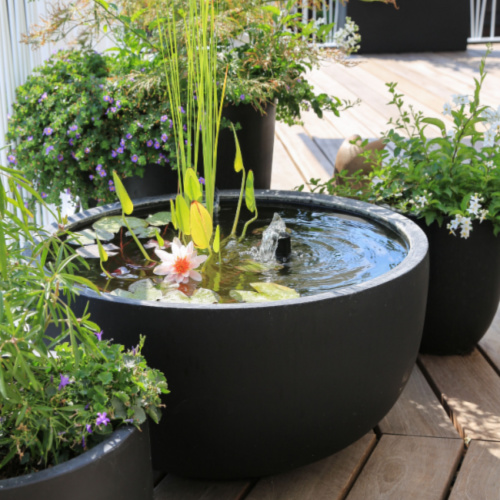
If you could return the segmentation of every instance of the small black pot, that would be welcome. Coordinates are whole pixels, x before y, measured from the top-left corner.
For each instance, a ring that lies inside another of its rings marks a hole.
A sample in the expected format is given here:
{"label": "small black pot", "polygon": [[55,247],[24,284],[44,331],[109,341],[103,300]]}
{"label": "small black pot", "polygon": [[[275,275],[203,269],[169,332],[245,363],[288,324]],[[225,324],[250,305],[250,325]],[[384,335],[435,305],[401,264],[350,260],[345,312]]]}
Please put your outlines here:
{"label": "small black pot", "polygon": [[[191,477],[221,479],[257,477],[287,470],[318,460],[351,444],[375,426],[389,411],[401,393],[411,373],[420,345],[427,296],[428,274],[427,240],[421,230],[408,219],[383,208],[365,203],[319,194],[279,191],[256,191],[257,204],[278,207],[289,206],[306,210],[339,211],[379,223],[398,235],[408,245],[408,255],[399,265],[375,279],[308,297],[256,304],[173,304],[134,300],[84,290],[73,305],[78,317],[88,304],[92,319],[100,325],[106,337],[128,346],[136,345],[142,332],[147,338],[143,352],[150,365],[164,371],[171,388],[161,422],[152,429],[153,467],[157,469]],[[69,230],[80,230],[102,216],[120,213],[117,204],[75,215]],[[136,201],[136,210],[149,213],[163,209],[169,202],[168,197]],[[239,194],[235,191],[221,192],[221,203],[236,204]]]}
{"label": "small black pot", "polygon": [[[266,114],[263,115],[248,104],[241,104],[237,106],[229,105],[223,109],[223,116],[232,122],[241,124],[241,129],[237,131],[244,165],[246,171],[252,170],[254,175],[254,188],[259,189],[270,189],[271,181],[276,113],[276,106],[269,104],[266,108]],[[240,189],[242,180],[241,173],[234,172],[234,162],[236,149],[233,131],[229,128],[221,131],[219,139],[216,186],[220,189]]]}
{"label": "small black pot", "polygon": [[470,34],[470,10],[469,0],[398,0],[398,11],[393,6],[377,2],[363,2],[359,0],[353,0],[347,3],[347,16],[351,17],[358,26],[361,37],[361,46],[360,53],[390,53],[436,51],[462,51],[466,49],[467,39]]}
{"label": "small black pot", "polygon": [[475,223],[468,239],[450,234],[446,227],[439,227],[437,223],[426,226],[424,220],[416,220],[429,239],[430,269],[429,289],[423,337],[420,351],[424,353],[447,355],[470,353],[489,328],[497,310],[500,298],[500,236],[494,236],[492,224],[485,220],[482,224]]}
{"label": "small black pot", "polygon": [[142,432],[133,427],[129,426],[117,430],[106,440],[83,454],[64,463],[39,472],[0,481],[0,499],[5,500],[128,500],[153,500],[153,482],[148,429],[145,425]]}

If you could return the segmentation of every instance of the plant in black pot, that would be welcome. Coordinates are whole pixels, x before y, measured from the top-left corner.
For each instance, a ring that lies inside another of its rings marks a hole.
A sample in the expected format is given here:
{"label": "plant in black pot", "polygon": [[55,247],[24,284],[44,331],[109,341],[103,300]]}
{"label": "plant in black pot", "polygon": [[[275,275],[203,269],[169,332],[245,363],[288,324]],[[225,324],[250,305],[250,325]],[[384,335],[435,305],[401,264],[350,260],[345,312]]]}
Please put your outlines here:
{"label": "plant in black pot", "polygon": [[[0,182],[0,424],[0,497],[6,500],[18,500],[38,497],[52,499],[83,498],[143,500],[153,497],[147,416],[157,423],[160,418],[160,394],[168,392],[164,376],[157,370],[148,368],[141,352],[143,340],[133,349],[126,351],[123,346],[102,339],[102,332],[86,313],[77,318],[68,305],[74,300],[74,285],[85,283],[85,279],[72,276],[72,269],[78,256],[61,241],[65,231],[49,234],[32,221],[32,214],[24,205],[20,193],[21,188],[41,200],[30,184],[18,172],[2,169],[2,176],[11,189],[7,193]],[[55,338],[47,336],[47,330],[55,325],[61,333]]]}
{"label": "plant in black pot", "polygon": [[[427,117],[412,108],[405,110],[402,95],[398,93],[395,84],[389,84],[393,104],[399,109],[399,118],[390,124],[394,127],[386,134],[386,141],[393,144],[395,151],[381,153],[374,171],[366,175],[360,172],[343,184],[331,182],[326,186],[316,185],[316,189],[329,189],[331,193],[357,197],[390,207],[413,218],[427,234],[430,246],[431,266],[430,284],[425,325],[421,348],[423,352],[438,354],[468,354],[486,332],[496,312],[500,298],[500,111],[480,104],[481,89],[486,75],[484,58],[481,63],[479,75],[472,95],[454,95],[451,102],[444,104],[443,113],[450,121]],[[361,192],[351,187],[361,181],[370,187]]]}

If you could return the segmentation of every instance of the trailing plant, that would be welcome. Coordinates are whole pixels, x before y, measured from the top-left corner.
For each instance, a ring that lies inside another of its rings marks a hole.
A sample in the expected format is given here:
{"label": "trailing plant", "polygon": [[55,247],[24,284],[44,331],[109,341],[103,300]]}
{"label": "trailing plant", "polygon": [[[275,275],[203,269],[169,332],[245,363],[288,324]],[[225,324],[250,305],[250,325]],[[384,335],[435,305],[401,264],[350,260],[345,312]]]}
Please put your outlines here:
{"label": "trailing plant", "polygon": [[[0,479],[37,471],[65,461],[93,447],[122,425],[131,424],[139,427],[149,415],[154,421],[159,421],[161,404],[160,395],[168,393],[166,381],[161,373],[148,367],[141,353],[143,338],[137,347],[126,353],[123,346],[101,340],[102,332],[86,313],[81,317],[76,317],[71,308],[78,284],[97,290],[93,284],[76,273],[77,262],[81,260],[64,240],[71,236],[66,234],[63,221],[59,220],[59,231],[50,234],[33,222],[32,214],[22,200],[20,190],[30,193],[42,207],[48,208],[32,185],[17,171],[1,167],[2,177],[9,190],[0,182],[0,341]],[[87,266],[84,260],[79,265]]]}
{"label": "trailing plant", "polygon": [[[476,80],[473,95],[453,95],[452,101],[444,104],[443,115],[451,117],[451,122],[427,116],[411,107],[405,108],[402,94],[398,93],[396,83],[387,84],[392,97],[390,104],[397,107],[399,116],[389,122],[392,127],[385,135],[385,139],[392,150],[379,153],[372,172],[366,175],[357,172],[354,177],[344,176],[340,184],[334,180],[323,183],[312,181],[313,191],[327,191],[333,194],[357,198],[389,206],[398,211],[424,220],[426,224],[446,225],[451,234],[458,234],[463,238],[468,238],[475,224],[487,220],[492,223],[495,235],[500,232],[500,110],[481,104],[481,91],[487,73],[485,67],[489,49],[479,65],[479,76]],[[374,162],[373,152],[369,152],[369,161]],[[358,188],[360,182],[364,183],[365,189]]]}

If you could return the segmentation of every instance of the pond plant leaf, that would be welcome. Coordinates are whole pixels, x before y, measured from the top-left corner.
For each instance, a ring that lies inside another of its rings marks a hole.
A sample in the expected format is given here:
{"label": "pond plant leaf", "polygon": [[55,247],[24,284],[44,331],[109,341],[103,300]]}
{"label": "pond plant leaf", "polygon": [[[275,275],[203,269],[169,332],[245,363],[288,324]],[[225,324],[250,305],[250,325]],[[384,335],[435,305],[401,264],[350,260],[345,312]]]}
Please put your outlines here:
{"label": "pond plant leaf", "polygon": [[235,268],[245,272],[256,273],[261,273],[273,269],[280,269],[284,267],[278,263],[272,262],[266,263],[258,262],[254,260],[250,259],[245,259],[240,264],[235,266]]}
{"label": "pond plant leaf", "polygon": [[[100,259],[98,243],[97,244],[89,245],[80,247],[75,250],[81,256],[85,258],[95,258]],[[116,256],[118,252],[114,250],[119,250],[118,246],[111,244],[105,244],[101,246],[106,252],[108,257]]]}
{"label": "pond plant leaf", "polygon": [[114,169],[112,173],[116,192],[118,197],[123,211],[127,216],[133,213],[133,204],[120,178]]}
{"label": "pond plant leaf", "polygon": [[95,230],[101,230],[109,232],[114,234],[117,233],[124,224],[121,216],[110,216],[108,217],[104,217],[93,223],[92,226]]}
{"label": "pond plant leaf", "polygon": [[267,283],[263,282],[261,283],[252,283],[250,284],[256,291],[272,300],[283,300],[288,299],[299,298],[300,294],[291,288],[281,285],[274,283]]}
{"label": "pond plant leaf", "polygon": [[265,296],[253,291],[231,290],[229,293],[230,297],[234,299],[239,302],[256,303],[267,302],[271,300]]}
{"label": "pond plant leaf", "polygon": [[144,228],[148,226],[148,222],[144,219],[143,219],[136,217],[126,217],[126,220],[130,228],[130,229],[135,230],[135,229]]}
{"label": "pond plant leaf", "polygon": [[190,208],[191,230],[191,234],[194,244],[197,248],[204,249],[209,247],[213,231],[213,224],[212,219],[207,209],[202,204],[197,201],[193,201]]}
{"label": "pond plant leaf", "polygon": [[[156,227],[152,226],[147,226],[149,227],[141,227],[134,229],[133,229],[136,236],[141,239],[146,238],[151,238],[156,237],[156,233],[157,231]],[[131,236],[131,234],[128,230],[125,234],[127,236]]]}
{"label": "pond plant leaf", "polygon": [[90,229],[86,229],[79,232],[72,233],[68,238],[68,244],[84,246],[88,245],[95,244],[96,238],[96,233]]}
{"label": "pond plant leaf", "polygon": [[160,301],[170,303],[210,304],[219,302],[220,300],[219,296],[213,291],[208,289],[198,288],[192,296],[188,296],[182,292],[178,290],[171,291],[166,294]]}
{"label": "pond plant leaf", "polygon": [[171,212],[166,211],[162,211],[154,214],[152,214],[147,217],[146,221],[149,225],[156,226],[163,226],[169,224],[172,220],[172,216]]}

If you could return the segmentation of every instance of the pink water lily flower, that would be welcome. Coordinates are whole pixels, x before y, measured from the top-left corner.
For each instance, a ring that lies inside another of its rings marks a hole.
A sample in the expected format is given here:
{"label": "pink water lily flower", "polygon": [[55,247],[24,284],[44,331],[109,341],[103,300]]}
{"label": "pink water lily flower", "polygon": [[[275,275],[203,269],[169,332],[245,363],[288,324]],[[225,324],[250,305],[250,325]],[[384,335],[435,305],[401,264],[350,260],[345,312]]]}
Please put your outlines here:
{"label": "pink water lily flower", "polygon": [[206,255],[197,256],[197,252],[194,248],[193,241],[186,246],[182,245],[179,239],[175,237],[171,245],[172,253],[168,253],[155,247],[155,254],[163,261],[152,271],[158,275],[166,275],[165,280],[178,283],[188,283],[190,277],[195,281],[201,281],[202,278],[199,272],[194,270],[207,259]]}

